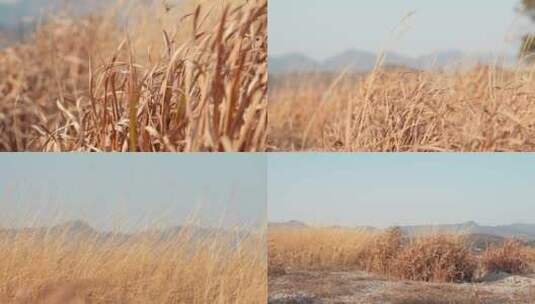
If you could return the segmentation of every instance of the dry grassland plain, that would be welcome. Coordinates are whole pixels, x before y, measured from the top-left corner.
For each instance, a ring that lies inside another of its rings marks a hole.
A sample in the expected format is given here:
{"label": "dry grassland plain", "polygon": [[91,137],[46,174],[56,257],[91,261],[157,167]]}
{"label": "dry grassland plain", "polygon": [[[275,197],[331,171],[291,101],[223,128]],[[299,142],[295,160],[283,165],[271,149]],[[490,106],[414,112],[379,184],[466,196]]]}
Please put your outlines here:
{"label": "dry grassland plain", "polygon": [[438,152],[457,151],[468,152],[491,151],[535,151],[535,70],[528,68],[504,69],[493,66],[482,66],[456,71],[424,71],[401,68],[383,68],[379,64],[372,72],[355,76],[338,73],[333,75],[315,74],[276,75],[270,77],[269,136],[270,149],[277,151],[317,151],[406,152]]}
{"label": "dry grassland plain", "polygon": [[0,303],[80,304],[99,303],[252,303],[264,304],[267,298],[267,262],[264,231],[251,231],[247,233],[235,231],[201,230],[192,226],[183,226],[180,230],[164,232],[156,230],[127,234],[119,232],[98,232],[86,224],[76,222],[47,228],[0,230]]}
{"label": "dry grassland plain", "polygon": [[466,304],[483,303],[531,303],[535,290],[533,248],[526,243],[511,239],[495,245],[489,245],[482,251],[475,250],[470,235],[463,233],[432,233],[406,237],[399,228],[376,231],[318,227],[298,229],[286,228],[270,228],[268,233],[269,281],[269,303],[403,303],[449,304],[454,303]]}

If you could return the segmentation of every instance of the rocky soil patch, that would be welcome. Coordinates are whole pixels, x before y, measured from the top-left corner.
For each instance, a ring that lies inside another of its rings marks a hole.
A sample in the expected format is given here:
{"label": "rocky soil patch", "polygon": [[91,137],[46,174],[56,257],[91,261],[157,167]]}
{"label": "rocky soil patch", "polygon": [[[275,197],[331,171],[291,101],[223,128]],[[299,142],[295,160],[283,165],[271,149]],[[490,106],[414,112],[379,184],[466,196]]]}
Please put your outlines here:
{"label": "rocky soil patch", "polygon": [[269,277],[269,304],[276,304],[415,304],[535,304],[535,275],[519,276],[513,276],[502,273],[487,276],[482,282],[476,283],[453,284],[416,282],[412,281],[392,281],[380,276],[357,271],[351,272],[328,272],[320,271],[314,272],[294,271],[288,271],[284,274]]}

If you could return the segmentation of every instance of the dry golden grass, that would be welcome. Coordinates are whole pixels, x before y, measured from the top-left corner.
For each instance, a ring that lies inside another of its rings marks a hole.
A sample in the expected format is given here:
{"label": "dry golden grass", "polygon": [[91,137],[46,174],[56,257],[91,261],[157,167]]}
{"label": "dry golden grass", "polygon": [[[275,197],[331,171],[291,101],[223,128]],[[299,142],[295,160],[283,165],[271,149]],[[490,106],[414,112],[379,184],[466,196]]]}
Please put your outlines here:
{"label": "dry golden grass", "polygon": [[529,263],[533,265],[535,265],[535,248],[531,247],[528,247],[527,249],[526,247],[524,253],[527,258]]}
{"label": "dry golden grass", "polygon": [[126,239],[118,234],[104,239],[88,234],[83,234],[76,236],[51,230],[46,233],[31,231],[20,231],[14,235],[2,234],[0,241],[0,303],[35,303],[52,304],[97,303],[265,303],[267,298],[267,264],[263,232],[254,232],[242,237],[240,241],[230,235],[213,233],[201,235],[193,233],[191,229],[182,229],[179,234],[166,238],[158,233],[150,233],[134,235]]}
{"label": "dry golden grass", "polygon": [[[287,270],[300,270],[304,271],[323,270],[360,270],[383,275],[388,278],[393,279],[434,282],[469,282],[474,280],[478,272],[504,271],[513,274],[525,273],[529,269],[524,267],[528,261],[528,257],[518,252],[529,249],[519,243],[507,240],[502,247],[492,247],[481,257],[471,250],[467,235],[459,233],[431,233],[408,238],[403,236],[398,227],[379,232],[326,228],[294,229],[269,229],[268,238],[269,275],[282,275]],[[489,267],[491,260],[494,267]],[[522,265],[521,269],[516,266]]]}
{"label": "dry golden grass", "polygon": [[[55,17],[39,27],[33,39],[0,52],[0,150],[10,151],[265,151],[267,120],[267,46],[266,42],[267,0],[235,0],[213,1],[191,0],[174,7],[156,9],[124,1],[110,2],[110,9],[84,18]],[[129,18],[124,20],[125,11]]]}
{"label": "dry golden grass", "polygon": [[359,257],[359,263],[367,272],[382,273],[392,273],[392,266],[399,253],[402,249],[403,243],[404,242],[401,229],[396,228],[392,228],[380,234],[376,234],[372,243],[367,244],[366,249]]}
{"label": "dry golden grass", "polygon": [[270,80],[269,133],[269,144],[272,149],[286,151],[306,150],[329,151],[535,151],[535,76],[533,69],[506,70],[492,67],[482,66],[466,71],[449,72],[421,71],[398,69],[387,70],[379,68],[366,75],[357,76],[309,75],[275,76]]}
{"label": "dry golden grass", "polygon": [[404,246],[394,259],[390,270],[394,277],[409,280],[433,282],[469,282],[473,280],[477,267],[476,258],[471,254],[470,249],[463,236],[454,234],[438,234],[414,239],[410,241],[408,245]]}
{"label": "dry golden grass", "polygon": [[512,240],[508,240],[501,247],[494,246],[490,246],[483,254],[481,258],[481,262],[484,270],[488,272],[495,272],[500,271],[515,274],[523,274],[529,272],[528,256],[526,255],[527,250],[523,244],[518,241]]}
{"label": "dry golden grass", "polygon": [[311,229],[270,229],[268,236],[268,243],[269,269],[270,273],[283,272],[285,268],[304,269],[329,269],[345,267],[352,267],[356,265],[367,243],[371,241],[374,235],[366,231],[356,231],[345,229],[309,228]]}

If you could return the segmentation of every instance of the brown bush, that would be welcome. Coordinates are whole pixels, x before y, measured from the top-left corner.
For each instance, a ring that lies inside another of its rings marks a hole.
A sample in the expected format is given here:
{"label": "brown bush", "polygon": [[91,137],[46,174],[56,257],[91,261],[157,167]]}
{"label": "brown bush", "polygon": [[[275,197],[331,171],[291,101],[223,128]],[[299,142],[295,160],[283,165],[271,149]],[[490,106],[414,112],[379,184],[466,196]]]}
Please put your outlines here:
{"label": "brown bush", "polygon": [[464,240],[463,236],[443,234],[416,238],[406,245],[397,257],[391,271],[392,275],[401,279],[415,280],[420,281],[447,282],[458,282],[471,281],[477,268],[477,264]]}
{"label": "brown bush", "polygon": [[528,257],[525,251],[525,246],[520,242],[516,240],[507,240],[501,247],[493,246],[489,246],[483,254],[481,258],[481,263],[484,271],[489,272],[505,272],[511,274],[523,274],[529,272]]}
{"label": "brown bush", "polygon": [[527,260],[528,263],[535,265],[535,248],[531,247],[527,247],[526,249],[525,247],[525,253]]}
{"label": "brown bush", "polygon": [[387,274],[391,272],[392,265],[400,252],[403,244],[402,233],[401,229],[397,227],[391,228],[376,237],[373,242],[362,255],[360,262],[365,270],[369,272],[381,273],[385,273]]}

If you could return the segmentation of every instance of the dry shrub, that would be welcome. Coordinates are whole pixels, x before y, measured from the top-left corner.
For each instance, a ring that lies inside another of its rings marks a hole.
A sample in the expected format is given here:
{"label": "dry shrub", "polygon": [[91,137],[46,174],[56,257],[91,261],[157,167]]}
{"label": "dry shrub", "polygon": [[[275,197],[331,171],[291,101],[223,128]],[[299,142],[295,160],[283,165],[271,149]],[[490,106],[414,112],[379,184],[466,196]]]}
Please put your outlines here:
{"label": "dry shrub", "polygon": [[460,282],[471,281],[477,268],[477,264],[462,236],[442,234],[416,238],[412,240],[400,253],[397,257],[393,266],[392,273],[399,278],[404,279],[421,281],[444,282]]}
{"label": "dry shrub", "polygon": [[435,234],[418,236],[410,239],[402,235],[402,231],[398,228],[392,228],[382,232],[374,232],[346,229],[317,228],[307,229],[271,229],[268,233],[269,270],[271,275],[281,275],[287,270],[360,270],[384,275],[390,278],[408,280],[442,282],[459,282],[472,281],[478,266],[476,258],[471,252],[464,235],[456,234]]}
{"label": "dry shrub", "polygon": [[374,234],[366,231],[335,228],[308,228],[306,229],[271,229],[268,233],[268,245],[269,267],[270,274],[278,274],[283,273],[285,269],[315,270],[349,268],[357,267],[362,253],[365,249],[368,243],[372,241]]}
{"label": "dry shrub", "polygon": [[489,273],[498,272],[503,272],[511,274],[526,274],[530,269],[528,262],[529,258],[526,254],[525,246],[519,241],[515,240],[507,240],[501,247],[491,246],[482,254],[481,261],[483,270]]}
{"label": "dry shrub", "polygon": [[532,246],[528,247],[526,247],[524,252],[528,262],[529,263],[533,265],[535,265],[535,248]]}
{"label": "dry shrub", "polygon": [[139,3],[129,8],[128,34],[121,31],[122,10],[84,18],[54,18],[40,28],[31,41],[0,52],[0,150],[12,151],[265,151],[267,120],[267,46],[266,42],[267,4],[265,0],[231,0],[214,2],[213,1],[187,1],[171,11],[164,10],[155,18],[153,10]]}
{"label": "dry shrub", "polygon": [[91,303],[265,303],[267,298],[267,263],[265,253],[265,239],[262,231],[240,234],[239,238],[231,233],[196,233],[196,228],[184,227],[176,234],[164,234],[157,232],[138,233],[127,235],[119,233],[92,233],[80,230],[75,234],[66,230],[51,229],[43,232],[35,231],[21,231],[0,234],[0,299],[4,299],[2,303]]}
{"label": "dry shrub", "polygon": [[312,75],[273,76],[273,85],[270,89],[269,126],[269,142],[273,149],[288,151],[298,150],[347,151],[535,151],[535,75],[532,70],[507,70],[482,66],[468,71],[447,72],[406,70],[402,69],[387,70],[379,68],[366,75],[331,77]]}
{"label": "dry shrub", "polygon": [[401,250],[403,245],[402,230],[396,227],[397,228],[391,228],[380,234],[375,237],[373,243],[368,246],[366,251],[363,254],[360,260],[364,269],[369,272],[380,273],[386,274],[391,273],[393,264]]}

